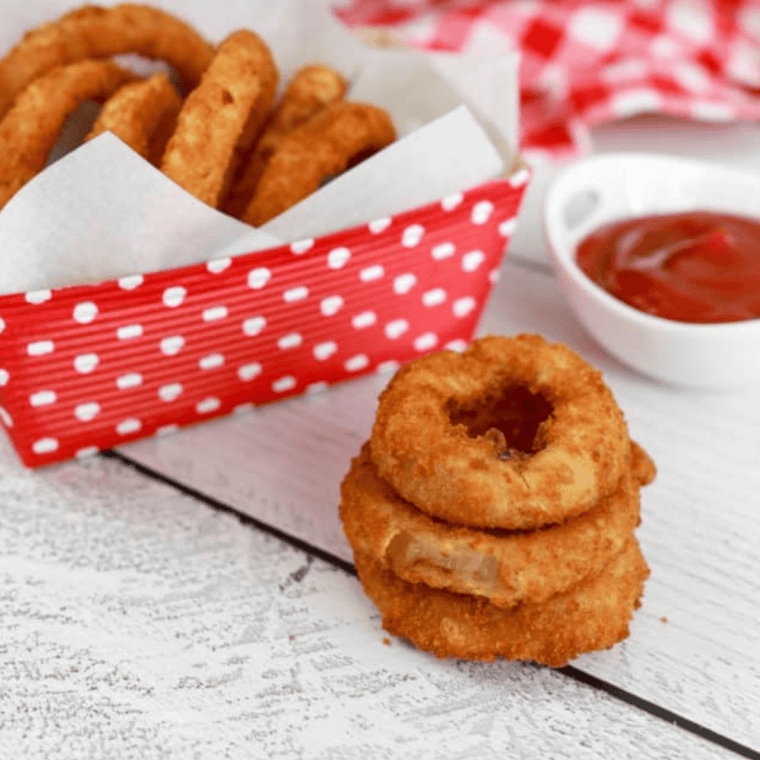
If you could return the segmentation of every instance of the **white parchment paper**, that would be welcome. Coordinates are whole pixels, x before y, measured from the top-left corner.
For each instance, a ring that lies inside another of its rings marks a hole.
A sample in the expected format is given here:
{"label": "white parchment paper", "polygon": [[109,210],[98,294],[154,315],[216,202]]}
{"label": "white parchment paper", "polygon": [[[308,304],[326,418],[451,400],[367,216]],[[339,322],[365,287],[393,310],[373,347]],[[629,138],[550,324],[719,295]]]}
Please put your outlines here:
{"label": "white parchment paper", "polygon": [[[0,293],[19,292],[89,282],[190,264],[218,257],[264,249],[277,244],[346,227],[419,205],[502,174],[517,143],[517,58],[510,55],[491,60],[370,47],[342,26],[323,2],[252,0],[244,3],[225,0],[213,4],[168,2],[156,3],[188,20],[214,43],[241,26],[253,29],[269,42],[285,83],[300,65],[319,60],[341,71],[352,80],[348,98],[373,102],[390,110],[402,138],[258,230],[203,205],[108,133],[56,161],[16,194],[0,213]],[[52,1],[11,5],[0,29],[0,49],[7,50],[28,28],[59,15],[76,4]]]}

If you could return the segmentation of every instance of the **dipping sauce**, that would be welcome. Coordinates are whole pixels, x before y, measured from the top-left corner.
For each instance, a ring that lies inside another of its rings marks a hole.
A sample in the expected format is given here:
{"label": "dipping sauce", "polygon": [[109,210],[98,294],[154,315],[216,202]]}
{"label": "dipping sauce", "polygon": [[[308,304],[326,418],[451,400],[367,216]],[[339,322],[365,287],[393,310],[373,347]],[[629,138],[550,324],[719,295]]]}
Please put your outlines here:
{"label": "dipping sauce", "polygon": [[760,222],[748,218],[704,211],[688,212],[629,219],[609,224],[594,231],[580,243],[576,255],[579,266],[591,279],[617,298],[644,312],[677,321],[696,323],[734,322],[760,317]]}

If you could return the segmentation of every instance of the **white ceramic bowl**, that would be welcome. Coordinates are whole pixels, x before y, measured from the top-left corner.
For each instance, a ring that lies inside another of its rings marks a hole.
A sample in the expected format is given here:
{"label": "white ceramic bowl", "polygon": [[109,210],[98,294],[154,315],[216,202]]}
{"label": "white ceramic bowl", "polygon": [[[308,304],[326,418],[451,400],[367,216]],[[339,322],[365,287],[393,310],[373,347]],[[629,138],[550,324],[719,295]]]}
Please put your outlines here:
{"label": "white ceramic bowl", "polygon": [[614,220],[657,213],[696,210],[721,211],[760,218],[760,176],[699,161],[645,153],[609,153],[583,159],[571,165],[552,182],[546,194],[544,223],[557,278],[579,320],[596,340],[621,361],[647,375],[668,383],[707,388],[730,388],[760,384],[760,319],[720,324],[693,324],[678,322],[646,314],[613,297],[584,274],[575,262],[575,246],[594,228]]}

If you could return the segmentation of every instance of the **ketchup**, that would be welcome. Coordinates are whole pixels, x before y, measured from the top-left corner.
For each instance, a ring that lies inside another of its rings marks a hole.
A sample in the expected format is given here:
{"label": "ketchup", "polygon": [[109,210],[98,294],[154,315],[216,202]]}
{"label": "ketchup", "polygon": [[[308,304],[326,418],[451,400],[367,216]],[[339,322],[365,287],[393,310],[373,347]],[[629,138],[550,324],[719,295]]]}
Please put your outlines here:
{"label": "ketchup", "polygon": [[705,211],[650,216],[611,223],[594,231],[580,243],[577,252],[578,265],[592,280],[616,297],[641,311],[680,322],[709,323],[742,321],[760,316],[760,222],[748,218]]}

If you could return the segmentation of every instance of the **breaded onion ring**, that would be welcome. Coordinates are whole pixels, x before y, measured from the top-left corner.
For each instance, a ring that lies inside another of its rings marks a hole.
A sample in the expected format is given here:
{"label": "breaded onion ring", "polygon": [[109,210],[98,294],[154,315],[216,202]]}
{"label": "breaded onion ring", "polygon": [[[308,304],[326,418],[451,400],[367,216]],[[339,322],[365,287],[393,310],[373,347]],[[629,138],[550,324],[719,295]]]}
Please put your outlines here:
{"label": "breaded onion ring", "polygon": [[348,85],[347,80],[340,74],[321,64],[310,64],[297,71],[288,84],[280,101],[267,122],[251,153],[243,160],[243,168],[223,206],[226,213],[236,217],[242,214],[249,202],[269,160],[288,132],[307,120],[327,105],[343,97]]}
{"label": "breaded onion ring", "polygon": [[228,188],[237,166],[237,157],[249,148],[262,126],[271,108],[277,88],[278,72],[268,46],[253,32],[243,29],[233,33],[222,42],[197,88],[186,98],[178,118],[176,130],[169,141],[160,167],[163,172],[189,192],[210,206],[217,207]]}
{"label": "breaded onion ring", "polygon": [[213,47],[188,24],[163,10],[145,5],[125,3],[108,8],[88,5],[72,11],[27,33],[0,61],[0,119],[10,107],[15,97],[33,80],[56,66],[92,58],[104,58],[123,53],[135,53],[151,59],[162,60],[172,65],[187,91],[195,87],[213,55]]}
{"label": "breaded onion ring", "polygon": [[649,570],[635,538],[631,537],[622,550],[598,575],[541,604],[524,603],[507,610],[495,606],[480,598],[405,582],[367,556],[356,554],[357,572],[365,592],[382,613],[382,623],[385,630],[440,658],[452,657],[488,661],[501,657],[511,660],[531,661],[559,668],[582,653],[611,647],[628,636],[632,611],[637,608]]}
{"label": "breaded onion ring", "polygon": [[115,92],[104,104],[86,140],[90,140],[106,131],[110,131],[144,158],[156,164],[163,154],[166,144],[174,129],[182,103],[182,99],[165,74],[155,74],[146,80],[142,80],[125,85]]}
{"label": "breaded onion ring", "polygon": [[79,106],[90,100],[103,101],[123,85],[135,79],[135,75],[108,61],[87,60],[56,68],[36,80],[23,91],[0,124],[0,209],[25,184],[42,170],[66,120]]}
{"label": "breaded onion ring", "polygon": [[656,465],[647,452],[638,444],[634,441],[630,440],[631,450],[632,474],[637,483],[641,486],[645,486],[651,483],[656,476],[657,470]]}
{"label": "breaded onion ring", "polygon": [[385,147],[396,138],[395,128],[387,112],[373,105],[339,100],[330,104],[304,123],[289,132],[269,160],[251,200],[242,217],[243,221],[256,226],[262,225],[317,190],[323,181],[344,171],[355,162]]}
{"label": "breaded onion ring", "polygon": [[341,485],[340,514],[348,540],[357,552],[367,555],[406,581],[487,598],[494,606],[509,607],[521,602],[540,603],[598,573],[622,549],[639,522],[639,487],[633,476],[639,465],[633,462],[614,492],[591,510],[562,524],[532,531],[486,531],[456,526],[431,518],[400,497],[378,476],[366,443]]}
{"label": "breaded onion ring", "polygon": [[381,394],[371,438],[371,452],[380,476],[389,481],[399,494],[429,515],[457,524],[488,528],[529,529],[560,522],[588,510],[614,490],[628,465],[630,449],[626,421],[601,373],[562,343],[549,344],[542,336],[525,334],[514,337],[487,337],[474,342],[463,354],[446,351],[422,357],[401,368]]}

